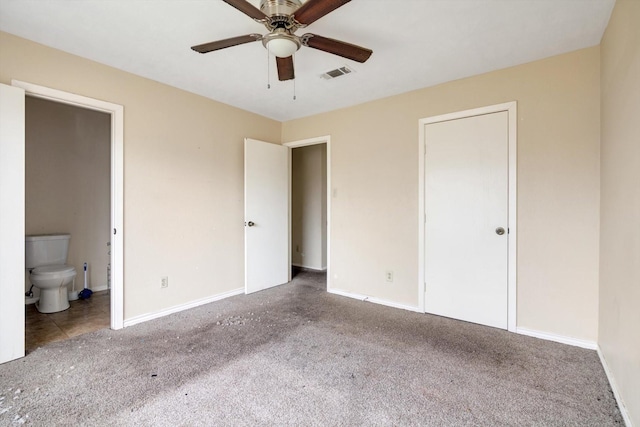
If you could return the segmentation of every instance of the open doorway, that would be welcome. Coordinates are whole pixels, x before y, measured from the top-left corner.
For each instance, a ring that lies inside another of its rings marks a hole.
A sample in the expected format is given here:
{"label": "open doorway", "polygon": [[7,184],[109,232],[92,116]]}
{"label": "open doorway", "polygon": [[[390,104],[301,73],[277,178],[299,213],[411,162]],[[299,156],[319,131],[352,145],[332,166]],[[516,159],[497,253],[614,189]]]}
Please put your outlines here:
{"label": "open doorway", "polygon": [[[249,294],[286,283],[292,279],[292,267],[294,263],[303,268],[310,268],[322,274],[322,281],[327,291],[331,292],[331,202],[330,198],[331,180],[331,154],[330,136],[291,142],[280,145],[246,138],[245,145],[245,293]],[[299,254],[306,250],[303,244],[292,244],[292,203],[297,203],[292,197],[292,151],[298,148],[319,145],[324,148],[319,152],[323,154],[320,168],[325,172],[320,187],[326,202],[321,202],[319,211],[314,211],[320,219],[319,224],[322,231],[319,248],[315,247],[320,259],[317,264],[301,263],[302,257],[296,259],[292,254],[292,249]]]}
{"label": "open doorway", "polygon": [[[29,96],[106,113],[110,116],[110,250],[108,254],[111,267],[109,301],[110,323],[111,329],[121,329],[124,325],[124,259],[123,255],[124,191],[123,181],[124,171],[123,165],[124,155],[124,109],[121,105],[12,79],[11,86],[0,85],[3,94],[0,118],[3,123],[3,130],[9,129],[0,133],[3,144],[3,156],[2,181],[12,191],[4,192],[1,198],[3,217],[12,218],[12,228],[3,227],[3,232],[0,236],[0,245],[8,256],[3,258],[0,288],[0,305],[2,306],[3,320],[9,320],[0,324],[0,360],[4,362],[25,356],[25,335],[24,325],[25,303],[24,279],[25,275],[25,188],[23,184],[25,180],[25,97]],[[15,321],[19,321],[20,327],[16,326]]]}
{"label": "open doorway", "polygon": [[327,203],[326,184],[326,144],[316,144],[292,149],[291,196],[291,256],[292,268],[299,270],[326,271],[326,252],[327,246],[326,207]]}
{"label": "open doorway", "polygon": [[[39,242],[51,237],[68,235],[68,251],[65,264],[75,269],[75,278],[65,286],[64,292],[68,297],[69,307],[56,307],[43,308],[39,288],[30,281],[29,269],[25,269],[25,350],[29,352],[44,344],[67,339],[77,335],[110,327],[110,259],[111,235],[110,231],[111,167],[111,115],[107,113],[35,97],[27,96],[25,100],[25,232],[30,242]],[[92,293],[81,292],[85,283]],[[57,242],[66,239],[51,239]]]}
{"label": "open doorway", "polygon": [[110,202],[112,234],[110,260],[111,264],[110,319],[111,329],[123,328],[123,200],[123,182],[124,108],[119,105],[12,79],[12,86],[0,85],[1,98],[0,119],[2,123],[0,137],[2,148],[0,182],[2,189],[0,202],[3,219],[0,236],[0,248],[3,254],[0,275],[0,306],[3,320],[0,325],[0,364],[25,356],[25,331],[24,327],[25,303],[25,209],[25,96],[32,96],[104,112],[110,115],[111,137],[110,145],[111,155],[111,187]]}
{"label": "open doorway", "polygon": [[327,137],[302,141],[285,144],[291,148],[291,216],[290,230],[291,240],[290,248],[291,256],[292,279],[301,274],[314,276],[315,281],[322,280],[326,285],[329,262],[329,187],[329,141]]}

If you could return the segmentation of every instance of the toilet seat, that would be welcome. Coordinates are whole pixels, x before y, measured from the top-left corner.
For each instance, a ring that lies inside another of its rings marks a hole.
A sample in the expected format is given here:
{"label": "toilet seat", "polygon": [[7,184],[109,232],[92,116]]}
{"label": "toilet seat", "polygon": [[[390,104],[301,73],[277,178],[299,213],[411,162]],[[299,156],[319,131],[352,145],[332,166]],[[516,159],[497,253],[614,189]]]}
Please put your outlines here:
{"label": "toilet seat", "polygon": [[48,266],[43,266],[35,268],[31,272],[32,275],[36,275],[45,277],[49,276],[53,276],[62,274],[75,273],[75,267],[68,265],[46,265]]}

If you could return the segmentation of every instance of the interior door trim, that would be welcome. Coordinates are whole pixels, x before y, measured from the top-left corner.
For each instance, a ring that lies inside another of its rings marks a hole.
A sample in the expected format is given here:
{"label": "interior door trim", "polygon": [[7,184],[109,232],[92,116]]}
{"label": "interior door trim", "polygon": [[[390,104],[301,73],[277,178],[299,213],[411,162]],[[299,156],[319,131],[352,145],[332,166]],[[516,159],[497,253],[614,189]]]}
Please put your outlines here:
{"label": "interior door trim", "polygon": [[111,118],[111,167],[110,171],[111,199],[111,226],[112,230],[110,252],[111,272],[110,321],[110,328],[116,330],[124,328],[124,153],[124,107],[121,105],[30,83],[12,79],[12,86],[19,87],[25,90],[25,95],[110,114]]}
{"label": "interior door trim", "polygon": [[[331,163],[331,135],[326,135],[306,139],[287,142],[282,144],[290,149],[303,147],[313,145],[326,144],[326,189],[327,193],[326,214],[327,227],[326,232],[326,242],[327,246],[326,251],[326,262],[327,260],[326,270],[327,291],[332,292],[333,288],[332,284],[331,265],[331,206],[332,196]],[[290,199],[289,226],[289,240],[291,248],[291,201]],[[290,180],[291,186],[291,163],[289,172]],[[291,187],[288,194],[291,198]],[[291,266],[291,255],[288,262]]]}
{"label": "interior door trim", "polygon": [[508,234],[508,256],[507,271],[508,293],[508,331],[516,333],[517,319],[517,192],[517,101],[510,102],[429,117],[419,120],[419,166],[418,183],[419,193],[418,198],[419,202],[418,223],[418,298],[420,311],[425,313],[425,238],[424,240],[426,215],[425,208],[425,168],[426,140],[425,129],[426,125],[436,123],[505,111],[508,112]]}

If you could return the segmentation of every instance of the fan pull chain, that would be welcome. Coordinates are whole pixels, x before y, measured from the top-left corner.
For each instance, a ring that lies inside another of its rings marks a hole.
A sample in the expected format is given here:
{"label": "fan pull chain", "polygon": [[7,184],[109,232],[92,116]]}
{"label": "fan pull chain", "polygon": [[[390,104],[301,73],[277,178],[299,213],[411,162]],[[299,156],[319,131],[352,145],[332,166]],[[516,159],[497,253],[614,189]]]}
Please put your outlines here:
{"label": "fan pull chain", "polygon": [[267,53],[267,89],[269,89],[271,88],[270,79],[270,60],[269,62],[270,57],[270,53],[268,49],[268,48],[266,49]]}
{"label": "fan pull chain", "polygon": [[[297,99],[296,96],[296,81],[295,76],[294,74],[293,85],[293,99],[294,101]],[[292,56],[292,58],[294,69],[295,71],[295,52]]]}

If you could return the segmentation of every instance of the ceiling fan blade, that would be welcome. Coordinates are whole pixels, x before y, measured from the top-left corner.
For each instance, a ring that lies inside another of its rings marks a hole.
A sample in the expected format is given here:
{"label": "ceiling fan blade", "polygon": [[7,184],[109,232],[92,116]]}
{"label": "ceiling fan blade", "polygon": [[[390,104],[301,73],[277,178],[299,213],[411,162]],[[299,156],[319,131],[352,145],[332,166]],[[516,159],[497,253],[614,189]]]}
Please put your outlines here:
{"label": "ceiling fan blade", "polygon": [[246,0],[222,0],[243,13],[248,16],[256,20],[263,20],[268,19],[268,16],[259,9],[254,6]]}
{"label": "ceiling fan blade", "polygon": [[296,21],[301,24],[308,25],[312,23],[352,0],[308,0],[297,10],[293,14]]}
{"label": "ceiling fan blade", "polygon": [[201,53],[205,53],[226,48],[247,43],[257,41],[262,39],[262,35],[258,34],[250,34],[248,35],[240,36],[222,40],[216,41],[194,46],[191,47],[191,49],[197,52]]}
{"label": "ceiling fan blade", "polygon": [[293,57],[292,56],[284,58],[276,57],[276,60],[279,80],[282,81],[291,80],[295,78]]}
{"label": "ceiling fan blade", "polygon": [[373,52],[372,50],[348,43],[312,34],[306,34],[301,37],[302,44],[309,47],[337,55],[362,63],[366,62]]}

